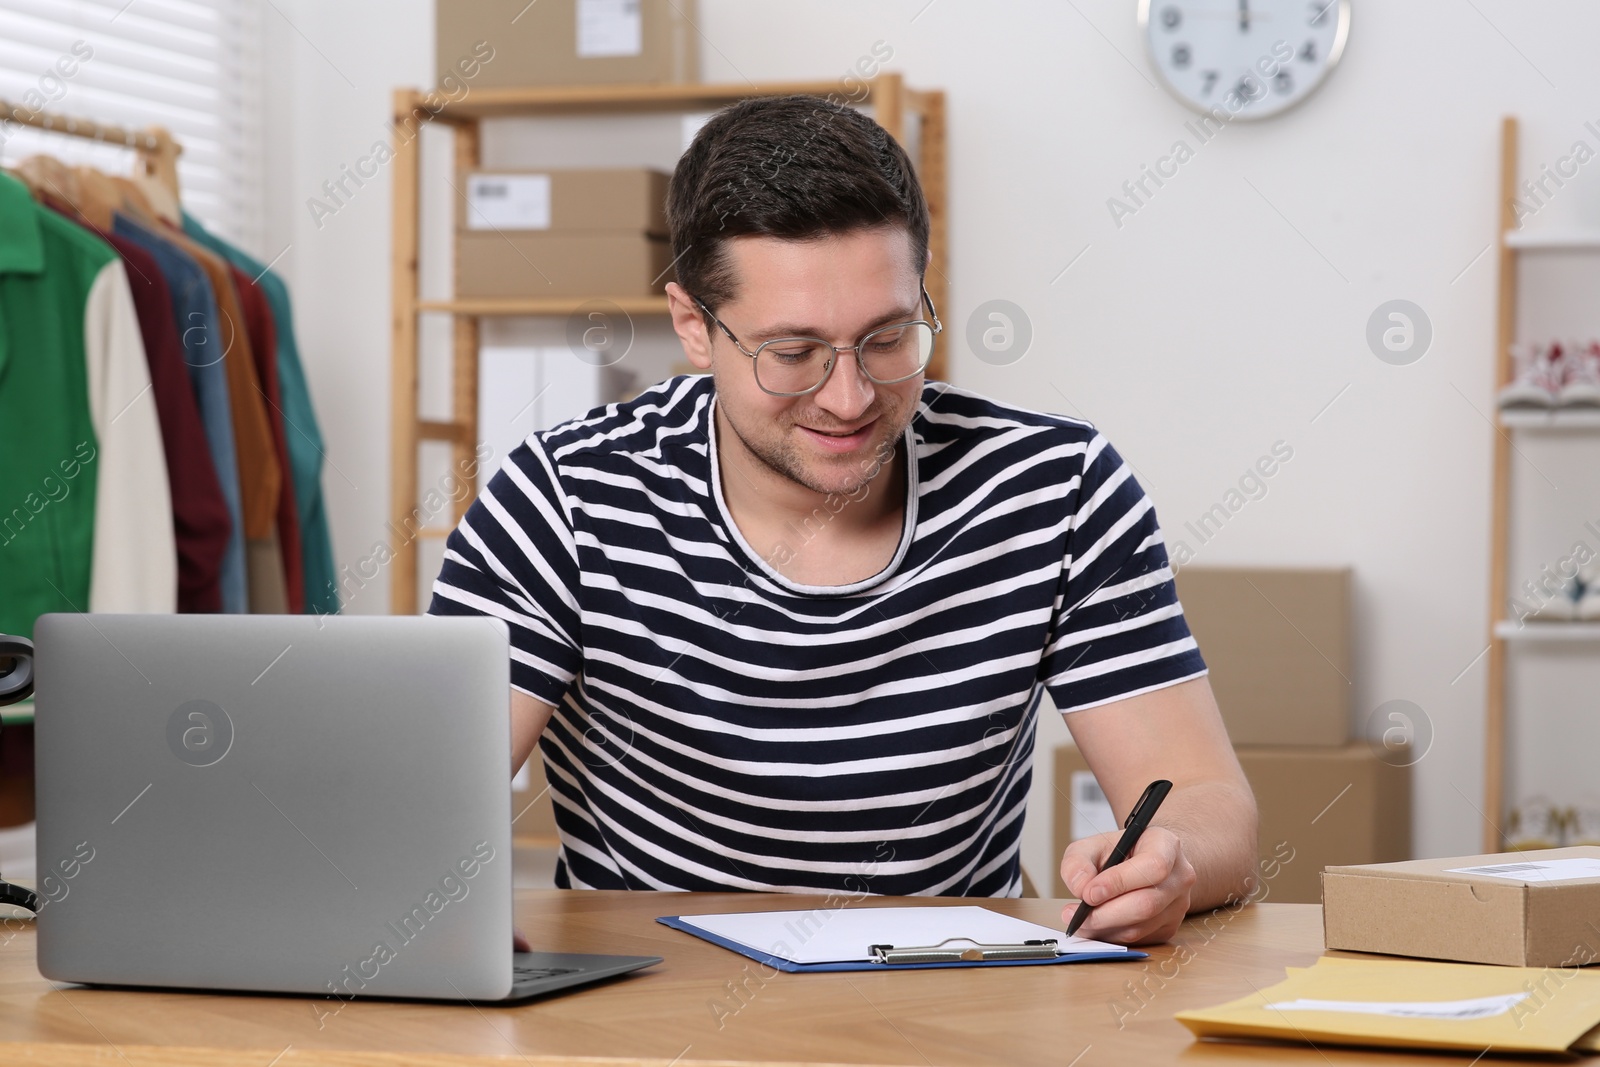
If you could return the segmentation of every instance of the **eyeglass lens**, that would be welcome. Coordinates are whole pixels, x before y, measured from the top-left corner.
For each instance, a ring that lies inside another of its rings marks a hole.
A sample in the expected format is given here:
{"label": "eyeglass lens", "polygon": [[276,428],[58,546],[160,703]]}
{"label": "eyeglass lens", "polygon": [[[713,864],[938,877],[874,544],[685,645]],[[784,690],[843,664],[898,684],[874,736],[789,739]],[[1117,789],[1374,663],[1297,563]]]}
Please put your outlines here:
{"label": "eyeglass lens", "polygon": [[[767,342],[757,350],[756,371],[758,382],[764,389],[779,393],[803,393],[818,385],[826,375],[835,352],[832,347],[818,339],[790,338]],[[860,344],[861,361],[868,377],[880,384],[890,384],[913,377],[928,364],[934,345],[934,331],[928,324],[920,322],[895,326],[869,334]]]}

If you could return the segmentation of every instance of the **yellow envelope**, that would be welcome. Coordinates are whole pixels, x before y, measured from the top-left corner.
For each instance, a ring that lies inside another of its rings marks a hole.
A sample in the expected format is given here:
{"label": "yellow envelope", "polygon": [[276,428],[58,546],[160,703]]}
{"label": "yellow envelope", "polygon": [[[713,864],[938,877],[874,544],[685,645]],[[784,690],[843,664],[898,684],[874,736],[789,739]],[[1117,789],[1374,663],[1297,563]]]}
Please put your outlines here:
{"label": "yellow envelope", "polygon": [[1547,1052],[1565,1051],[1600,1023],[1600,972],[1572,968],[1519,968],[1392,959],[1357,959],[1322,957],[1309,969],[1289,969],[1287,980],[1222,1006],[1177,1014],[1176,1018],[1198,1037],[1245,1037],[1345,1044],[1444,1049]]}

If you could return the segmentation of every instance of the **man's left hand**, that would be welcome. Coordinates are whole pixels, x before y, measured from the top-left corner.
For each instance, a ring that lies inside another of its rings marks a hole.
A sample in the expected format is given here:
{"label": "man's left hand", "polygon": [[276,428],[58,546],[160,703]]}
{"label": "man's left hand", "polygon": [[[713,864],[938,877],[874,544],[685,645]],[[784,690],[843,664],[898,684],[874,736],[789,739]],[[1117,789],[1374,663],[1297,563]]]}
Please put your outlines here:
{"label": "man's left hand", "polygon": [[[1079,936],[1126,945],[1158,943],[1170,940],[1189,911],[1197,873],[1184,852],[1180,838],[1158,825],[1147,829],[1124,862],[1103,871],[1098,870],[1116,846],[1121,830],[1076,840],[1066,849],[1059,871],[1069,891],[1094,907],[1078,932]],[[1069,922],[1078,905],[1072,905],[1063,912],[1063,923]]]}

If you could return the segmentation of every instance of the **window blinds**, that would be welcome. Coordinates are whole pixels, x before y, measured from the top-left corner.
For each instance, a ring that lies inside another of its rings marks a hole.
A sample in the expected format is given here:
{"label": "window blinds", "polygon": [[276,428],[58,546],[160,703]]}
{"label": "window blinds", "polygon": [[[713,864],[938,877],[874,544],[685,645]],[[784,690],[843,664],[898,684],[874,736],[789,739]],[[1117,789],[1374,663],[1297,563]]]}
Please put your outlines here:
{"label": "window blinds", "polygon": [[[138,128],[165,125],[183,146],[178,170],[184,206],[220,236],[259,251],[261,187],[261,66],[259,50],[259,0],[0,0],[0,97],[18,106]],[[128,149],[52,134],[8,122],[0,124],[0,163],[12,165],[37,152],[115,172],[129,172],[134,158]]]}

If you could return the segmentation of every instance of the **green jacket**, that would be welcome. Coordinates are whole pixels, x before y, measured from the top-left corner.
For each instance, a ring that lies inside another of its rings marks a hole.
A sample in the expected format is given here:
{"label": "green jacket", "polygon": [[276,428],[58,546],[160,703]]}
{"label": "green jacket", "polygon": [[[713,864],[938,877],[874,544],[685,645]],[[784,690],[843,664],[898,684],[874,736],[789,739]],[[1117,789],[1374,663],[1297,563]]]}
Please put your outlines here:
{"label": "green jacket", "polygon": [[144,351],[122,262],[108,244],[35,202],[21,182],[0,173],[0,632],[31,636],[36,616],[47,611],[173,611],[176,597],[176,554],[166,467]]}
{"label": "green jacket", "polygon": [[87,610],[97,475],[97,441],[90,417],[84,343],[84,306],[94,279],[116,254],[72,224],[39,208],[22,184],[0,174],[0,632],[31,636],[34,619],[43,612]]}

